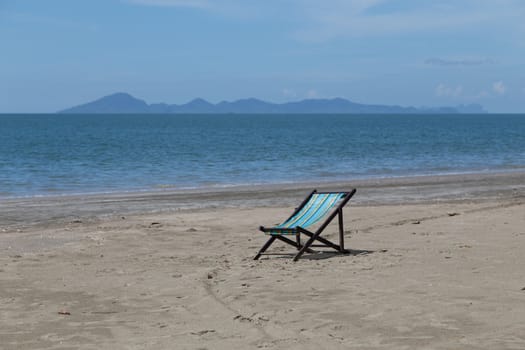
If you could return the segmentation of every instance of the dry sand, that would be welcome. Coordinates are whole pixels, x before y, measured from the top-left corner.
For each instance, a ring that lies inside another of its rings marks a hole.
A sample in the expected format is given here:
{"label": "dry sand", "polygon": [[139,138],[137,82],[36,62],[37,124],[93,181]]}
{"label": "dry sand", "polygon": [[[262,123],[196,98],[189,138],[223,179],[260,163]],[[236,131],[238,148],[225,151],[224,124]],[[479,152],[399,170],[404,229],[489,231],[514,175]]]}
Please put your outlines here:
{"label": "dry sand", "polygon": [[[346,246],[354,250],[351,255],[309,254],[294,264],[288,247],[275,243],[271,252],[283,254],[264,256],[258,261],[251,260],[266,238],[256,227],[277,223],[291,213],[312,185],[263,186],[205,191],[14,199],[0,201],[0,349],[434,349],[525,349],[525,173],[510,174],[445,176],[366,181],[322,186],[337,189],[358,188],[357,194],[345,210]],[[337,225],[329,226],[326,236],[336,238]]]}

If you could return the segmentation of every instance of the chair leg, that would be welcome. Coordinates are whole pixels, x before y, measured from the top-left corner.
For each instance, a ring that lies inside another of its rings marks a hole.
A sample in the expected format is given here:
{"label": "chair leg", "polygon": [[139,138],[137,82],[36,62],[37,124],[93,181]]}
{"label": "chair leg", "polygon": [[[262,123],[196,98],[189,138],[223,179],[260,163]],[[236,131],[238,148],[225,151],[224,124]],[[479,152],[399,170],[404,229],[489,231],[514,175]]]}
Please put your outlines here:
{"label": "chair leg", "polygon": [[[330,247],[338,251],[342,251],[341,250],[340,246],[324,238],[319,234],[314,238],[328,247]],[[301,232],[309,237],[312,237],[316,235],[312,233],[307,231],[308,230],[304,230]]]}
{"label": "chair leg", "polygon": [[300,233],[297,233],[296,235],[297,249],[299,250],[301,246],[301,244]]}
{"label": "chair leg", "polygon": [[[297,248],[298,250],[302,248],[302,246],[297,244],[298,243],[294,241],[283,236],[275,236],[276,238],[280,240]],[[307,247],[306,252],[312,253],[316,252],[315,251]]]}
{"label": "chair leg", "polygon": [[340,252],[345,252],[344,245],[344,237],[343,218],[343,211],[341,207],[338,212],[339,233],[339,242]]}
{"label": "chair leg", "polygon": [[310,237],[310,238],[305,244],[299,251],[295,256],[293,259],[293,261],[297,261],[307,250],[311,244],[315,241],[316,237],[316,235],[314,235]]}
{"label": "chair leg", "polygon": [[293,261],[297,261],[304,253],[304,252],[308,251],[310,246],[312,245],[315,240],[317,240],[334,249],[342,253],[348,253],[344,248],[343,244],[344,244],[342,236],[343,231],[340,225],[340,241],[341,245],[337,245],[326,239],[320,236],[321,232],[316,233],[314,234],[306,230],[302,229],[301,228],[301,232],[310,237],[309,239],[299,251],[294,258]]}
{"label": "chair leg", "polygon": [[269,240],[265,243],[258,253],[254,258],[253,260],[258,260],[261,255],[266,251],[275,240],[278,237],[273,235],[272,235]]}

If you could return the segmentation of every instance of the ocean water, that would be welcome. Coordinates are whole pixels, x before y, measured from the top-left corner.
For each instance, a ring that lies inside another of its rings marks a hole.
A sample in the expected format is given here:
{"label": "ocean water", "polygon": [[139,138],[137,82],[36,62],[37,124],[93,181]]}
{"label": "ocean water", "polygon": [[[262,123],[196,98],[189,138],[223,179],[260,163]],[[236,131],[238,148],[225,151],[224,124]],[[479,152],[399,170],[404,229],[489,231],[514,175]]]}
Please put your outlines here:
{"label": "ocean water", "polygon": [[200,187],[301,182],[322,182],[374,177],[525,170],[525,115],[59,115],[52,115],[0,115],[0,198],[11,197],[192,188]]}

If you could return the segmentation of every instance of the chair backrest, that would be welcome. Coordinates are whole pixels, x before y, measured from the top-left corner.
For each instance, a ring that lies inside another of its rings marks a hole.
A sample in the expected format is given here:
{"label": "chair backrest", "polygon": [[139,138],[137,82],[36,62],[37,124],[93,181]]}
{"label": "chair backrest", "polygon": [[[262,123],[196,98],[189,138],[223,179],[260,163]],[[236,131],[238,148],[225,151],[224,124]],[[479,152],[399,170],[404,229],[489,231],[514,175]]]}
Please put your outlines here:
{"label": "chair backrest", "polygon": [[283,223],[277,226],[279,228],[294,228],[299,226],[305,228],[313,225],[323,218],[333,208],[339,204],[340,200],[344,198],[347,194],[346,192],[323,192],[321,193],[313,192],[308,201],[300,207],[298,211]]}

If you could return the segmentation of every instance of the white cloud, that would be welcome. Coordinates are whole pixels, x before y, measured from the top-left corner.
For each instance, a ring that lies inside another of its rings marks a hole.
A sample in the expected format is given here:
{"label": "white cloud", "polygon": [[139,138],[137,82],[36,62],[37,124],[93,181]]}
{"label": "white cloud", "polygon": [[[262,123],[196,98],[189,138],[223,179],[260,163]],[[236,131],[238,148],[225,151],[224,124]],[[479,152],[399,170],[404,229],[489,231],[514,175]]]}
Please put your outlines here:
{"label": "white cloud", "polygon": [[285,88],[282,91],[283,96],[287,98],[293,98],[297,97],[297,93],[294,90]]}
{"label": "white cloud", "polygon": [[439,33],[456,32],[460,29],[484,28],[491,26],[512,36],[516,33],[519,28],[524,29],[523,21],[521,15],[525,9],[525,3],[517,0],[501,0],[497,2],[492,0],[464,0],[460,1],[444,0],[437,2],[418,1],[410,2],[401,2],[389,0],[326,0],[322,2],[315,0],[296,0],[292,2],[297,5],[295,11],[301,13],[303,26],[294,32],[294,37],[300,40],[316,42],[325,41],[340,37],[357,37],[390,36],[402,34],[414,34],[425,32],[434,34]]}
{"label": "white cloud", "polygon": [[442,0],[438,2],[419,1],[405,2],[390,0],[293,0],[267,1],[225,0],[120,0],[130,3],[149,6],[191,7],[210,11],[226,16],[245,18],[281,19],[292,24],[291,36],[302,41],[324,41],[339,37],[364,37],[419,33],[424,32],[437,33],[454,32],[461,28],[491,27],[514,36],[525,30],[522,14],[525,10],[525,1],[519,0]]}
{"label": "white cloud", "polygon": [[463,86],[459,85],[455,87],[450,87],[444,84],[441,83],[436,87],[435,92],[436,96],[441,97],[458,97],[462,95],[463,91]]}
{"label": "white cloud", "polygon": [[318,6],[319,1],[300,1],[306,4],[306,13],[313,23],[309,27],[299,31],[295,34],[299,39],[315,41],[322,41],[341,36],[358,37],[384,35],[425,31],[436,31],[451,30],[460,26],[467,26],[489,19],[491,14],[479,11],[461,11],[457,8],[440,7],[435,5],[422,8],[416,5],[404,10],[393,10],[374,13],[374,7],[389,2],[384,0],[358,1],[332,1],[324,1],[325,7]]}
{"label": "white cloud", "polygon": [[505,94],[507,89],[503,82],[502,81],[498,81],[493,83],[492,88],[495,93],[499,95],[503,95]]}
{"label": "white cloud", "polygon": [[316,90],[312,89],[311,88],[308,92],[307,90],[306,97],[309,98],[318,98],[320,97],[318,92]]}

